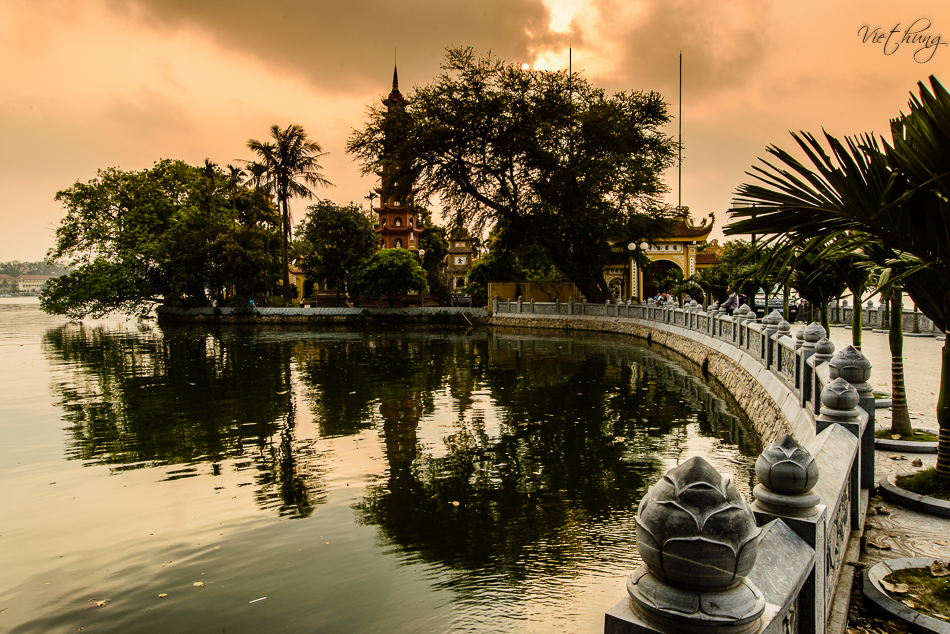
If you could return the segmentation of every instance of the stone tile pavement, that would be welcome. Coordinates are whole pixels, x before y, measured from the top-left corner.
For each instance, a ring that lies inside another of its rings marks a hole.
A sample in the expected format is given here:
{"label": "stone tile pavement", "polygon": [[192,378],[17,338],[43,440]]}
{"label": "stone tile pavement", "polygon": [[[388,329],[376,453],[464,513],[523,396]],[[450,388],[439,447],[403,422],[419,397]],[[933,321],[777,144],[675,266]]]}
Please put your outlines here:
{"label": "stone tile pavement", "polygon": [[[905,557],[929,557],[950,561],[950,519],[926,515],[888,503],[876,496],[870,500],[865,530],[865,545],[860,555],[858,568],[866,568],[881,560]],[[905,383],[912,422],[916,428],[936,429],[936,402],[939,385],[942,342],[930,337],[905,337],[904,342]],[[877,389],[890,392],[891,386],[891,361],[887,334],[864,331],[862,339],[862,351],[872,364],[871,383]],[[876,451],[875,464],[877,480],[892,474],[908,474],[935,464],[937,455]],[[847,632],[894,632],[905,631],[899,623],[876,620],[859,605],[852,613]],[[837,351],[852,342],[850,329],[832,327],[831,338]],[[876,414],[876,428],[888,427],[890,423],[890,409],[877,409]],[[922,467],[912,467],[914,458],[921,458]]]}

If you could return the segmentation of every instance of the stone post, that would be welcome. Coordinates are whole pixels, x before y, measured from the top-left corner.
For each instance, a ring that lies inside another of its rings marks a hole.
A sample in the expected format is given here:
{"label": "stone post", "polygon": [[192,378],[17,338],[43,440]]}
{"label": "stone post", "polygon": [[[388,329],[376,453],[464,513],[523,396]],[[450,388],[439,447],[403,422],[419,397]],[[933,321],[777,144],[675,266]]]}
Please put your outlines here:
{"label": "stone post", "polygon": [[830,361],[833,357],[835,349],[834,344],[826,337],[824,337],[815,344],[814,352],[815,351],[814,357],[816,368],[818,364]]}
{"label": "stone post", "polygon": [[783,321],[781,313],[777,310],[774,310],[763,319],[764,330],[763,347],[763,358],[767,368],[773,368],[776,361],[773,357],[772,337],[778,330],[779,324]]}
{"label": "stone post", "polygon": [[574,313],[574,303],[573,294],[568,300],[568,315],[573,315]]}
{"label": "stone post", "polygon": [[560,313],[560,309],[561,303],[559,297],[555,298],[555,314],[559,315]]}
{"label": "stone post", "polygon": [[829,363],[831,379],[842,378],[852,385],[858,394],[858,403],[867,414],[867,425],[859,437],[862,455],[861,474],[861,487],[870,489],[875,486],[874,469],[874,440],[875,418],[875,400],[872,387],[868,382],[870,378],[872,365],[862,353],[850,344],[835,354]]}
{"label": "stone post", "polygon": [[800,330],[803,336],[803,343],[800,351],[801,374],[802,378],[801,401],[802,406],[813,400],[813,408],[816,414],[818,413],[818,396],[815,390],[815,374],[812,365],[808,364],[808,359],[815,354],[816,343],[828,335],[819,322],[813,322]]}
{"label": "stone post", "polygon": [[492,313],[495,314],[498,312],[499,302],[499,297],[497,294],[493,297],[492,304]]}
{"label": "stone post", "polygon": [[587,301],[586,297],[582,297],[581,304],[581,315],[586,315],[586,307]]}
{"label": "stone post", "polygon": [[[776,357],[774,360],[775,365],[774,369],[782,374],[783,359],[783,355],[793,354],[795,353],[785,349],[780,343],[780,339],[784,336],[791,337],[791,325],[783,319],[777,324],[775,333],[770,339],[774,342],[774,347]],[[791,377],[794,381],[795,376]],[[769,346],[771,350],[773,346]]]}
{"label": "stone post", "polygon": [[535,302],[533,298],[533,297],[529,299],[529,309],[532,314],[535,312]]}
{"label": "stone post", "polygon": [[824,558],[827,510],[813,490],[819,479],[818,465],[810,453],[789,435],[785,435],[763,451],[756,461],[755,469],[758,482],[753,491],[754,501],[751,508],[760,526],[775,519],[781,519],[815,551],[815,564],[798,595],[798,634],[821,634],[825,632],[826,598],[826,569]]}
{"label": "stone post", "polygon": [[750,508],[734,485],[715,470],[704,458],[696,456],[671,470],[646,493],[639,506],[637,516],[637,545],[643,564],[632,573],[627,582],[628,599],[617,604],[606,615],[605,634],[671,634],[683,632],[720,632],[732,634],[749,634],[760,631],[776,614],[775,606],[767,606],[765,596],[748,577],[756,561],[760,532]]}
{"label": "stone post", "polygon": [[[851,525],[855,530],[862,524],[860,509],[861,504],[862,472],[865,461],[868,457],[860,440],[863,438],[859,412],[857,408],[859,403],[858,392],[845,378],[838,377],[824,387],[821,393],[821,414],[816,420],[816,433],[820,433],[831,425],[838,424],[846,429],[859,439],[859,455],[850,477],[851,501]],[[873,433],[870,458],[873,474]]]}
{"label": "stone post", "polygon": [[523,312],[523,300],[522,296],[519,295],[517,299],[517,311],[519,314]]}

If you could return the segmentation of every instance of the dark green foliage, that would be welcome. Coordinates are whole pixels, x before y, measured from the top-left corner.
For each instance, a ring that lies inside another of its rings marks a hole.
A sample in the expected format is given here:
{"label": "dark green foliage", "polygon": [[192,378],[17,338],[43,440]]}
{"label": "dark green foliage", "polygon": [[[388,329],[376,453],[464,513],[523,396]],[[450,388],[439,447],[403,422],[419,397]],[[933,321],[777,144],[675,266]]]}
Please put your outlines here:
{"label": "dark green foliage", "polygon": [[452,291],[445,275],[443,261],[448,254],[449,245],[446,228],[431,223],[431,214],[427,211],[418,218],[419,226],[426,227],[419,239],[419,249],[425,251],[422,264],[429,287],[429,294],[435,297],[439,304],[443,306],[450,304]]}
{"label": "dark green foliage", "polygon": [[533,243],[519,244],[509,238],[503,230],[496,228],[490,233],[487,243],[489,250],[485,256],[475,262],[468,275],[469,283],[465,289],[466,293],[472,295],[475,305],[484,305],[491,299],[487,297],[488,283],[500,281],[523,281],[532,282],[548,292],[552,297],[556,297],[566,278],[556,267],[544,249]]}
{"label": "dark green foliage", "polygon": [[314,195],[310,187],[332,185],[322,174],[319,159],[325,155],[318,143],[308,137],[303,127],[296,124],[289,125],[283,130],[276,123],[269,128],[273,142],[249,139],[247,147],[258,155],[259,160],[248,165],[255,183],[265,186],[275,194],[281,219],[281,246],[283,281],[283,299],[285,305],[289,305],[292,289],[289,276],[289,250],[292,223],[290,214],[289,203],[291,196],[311,199]]}
{"label": "dark green foliage", "polygon": [[91,315],[97,317],[112,312],[146,312],[157,303],[190,306],[207,304],[206,288],[219,295],[221,290],[233,286],[250,291],[276,271],[267,249],[276,234],[268,224],[238,224],[238,218],[273,219],[273,209],[265,198],[247,190],[231,186],[223,173],[211,164],[199,169],[179,161],[161,160],[152,168],[136,172],[125,172],[112,168],[100,171],[96,178],[58,192],[55,198],[66,206],[66,215],[56,233],[56,246],[47,253],[48,260],[61,262],[73,269],[68,275],[49,281],[40,301],[44,310],[78,319]]}
{"label": "dark green foliage", "polygon": [[[825,133],[831,156],[814,136],[804,133],[793,137],[812,165],[807,166],[785,151],[771,145],[767,150],[779,163],[766,162],[751,174],[761,184],[743,184],[737,193],[754,208],[732,209],[736,221],[726,227],[726,233],[764,233],[797,249],[814,250],[821,256],[861,251],[879,267],[889,270],[891,283],[899,283],[925,315],[944,331],[950,321],[950,137],[950,93],[932,76],[929,89],[919,82],[919,97],[912,95],[909,114],[902,114],[891,122],[892,144],[866,135],[843,142]],[[942,432],[937,464],[937,476],[950,481],[950,368],[950,349],[945,347],[937,416]]]}
{"label": "dark green foliage", "polygon": [[[396,122],[381,108],[370,109],[367,127],[351,136],[347,149],[362,161],[364,173],[383,172],[391,159],[411,167],[402,168],[418,183],[420,195],[438,198],[453,215],[452,226],[470,226],[477,234],[490,225],[500,228],[521,245],[534,244],[542,248],[556,267],[573,282],[590,301],[601,302],[611,295],[602,274],[615,241],[644,238],[635,230],[643,216],[660,223],[679,214],[659,200],[666,188],[661,179],[663,171],[673,163],[674,142],[659,129],[669,121],[665,103],[657,93],[621,93],[611,96],[574,74],[522,70],[489,55],[478,59],[471,48],[455,48],[448,50],[442,74],[427,86],[415,89],[406,101],[405,114]],[[404,139],[397,161],[386,155],[394,136]]]}
{"label": "dark green foliage", "polygon": [[328,200],[323,200],[307,208],[307,213],[298,228],[298,235],[302,243],[299,247],[303,253],[300,264],[310,280],[317,282],[324,280],[331,286],[341,290],[346,288],[349,276],[373,254],[378,244],[378,239],[370,222],[359,207],[352,203],[345,207],[337,205]]}
{"label": "dark green foliage", "polygon": [[428,288],[424,272],[415,253],[404,249],[395,248],[379,250],[357,270],[351,282],[356,293],[362,298],[375,298],[386,296],[390,306],[393,306],[397,295],[414,291],[425,293]]}

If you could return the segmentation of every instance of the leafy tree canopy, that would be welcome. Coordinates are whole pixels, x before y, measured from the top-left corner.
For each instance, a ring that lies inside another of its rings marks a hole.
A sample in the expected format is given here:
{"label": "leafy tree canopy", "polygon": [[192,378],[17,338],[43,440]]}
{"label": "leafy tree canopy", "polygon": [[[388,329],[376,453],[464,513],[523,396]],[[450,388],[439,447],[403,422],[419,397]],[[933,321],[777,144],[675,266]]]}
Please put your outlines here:
{"label": "leafy tree canopy", "polygon": [[399,248],[379,250],[356,271],[352,281],[354,289],[360,297],[375,298],[386,296],[391,307],[393,306],[397,295],[414,291],[425,293],[428,287],[425,274],[414,252]]}
{"label": "leafy tree canopy", "polygon": [[[270,202],[258,192],[236,186],[211,162],[197,168],[180,161],[163,160],[140,172],[126,172],[113,168],[99,171],[97,177],[56,193],[56,199],[64,204],[67,213],[56,232],[56,245],[47,253],[47,260],[61,262],[73,269],[68,275],[51,280],[40,299],[43,310],[77,319],[90,315],[97,317],[113,312],[147,312],[154,304],[207,305],[206,290],[248,284],[239,273],[250,268],[267,273],[267,244],[275,235],[272,223],[276,218]],[[255,264],[243,268],[237,265],[253,251]],[[239,224],[241,219],[254,219],[252,224]]]}
{"label": "leafy tree canopy", "polygon": [[350,273],[354,271],[374,253],[379,241],[369,220],[360,207],[351,202],[348,206],[340,206],[328,200],[322,200],[316,204],[310,206],[297,231],[302,243],[299,247],[302,252],[301,267],[310,279],[316,281],[326,280],[330,285],[340,289],[346,285]]}
{"label": "leafy tree canopy", "polygon": [[266,191],[275,193],[281,218],[281,244],[283,283],[282,292],[285,305],[289,305],[291,294],[289,271],[289,249],[292,223],[289,205],[291,196],[313,199],[314,195],[310,188],[316,186],[331,186],[330,182],[322,175],[319,159],[326,155],[316,141],[308,137],[303,127],[294,123],[282,129],[275,123],[270,129],[272,141],[248,140],[247,147],[258,155],[258,161],[249,162],[248,167],[254,182],[266,186]]}
{"label": "leafy tree canopy", "polygon": [[643,216],[656,221],[673,219],[679,213],[660,202],[666,188],[661,179],[663,170],[673,164],[674,141],[659,129],[669,121],[666,105],[657,93],[623,92],[610,96],[577,75],[563,72],[526,71],[489,55],[479,59],[471,48],[448,49],[442,72],[430,85],[415,89],[402,107],[389,112],[381,107],[370,107],[367,127],[353,134],[346,149],[361,160],[364,173],[382,173],[388,166],[399,165],[409,178],[400,177],[401,183],[416,182],[420,196],[437,198],[453,215],[453,226],[470,226],[477,235],[487,226],[499,227],[516,242],[541,246],[555,266],[576,284],[590,301],[602,301],[611,295],[602,273],[614,243],[645,238],[637,229]]}
{"label": "leafy tree canopy", "polygon": [[9,275],[15,277],[22,275],[61,275],[66,273],[67,269],[55,263],[51,263],[43,261],[35,262],[23,262],[16,260],[5,262],[0,262],[0,274]]}
{"label": "leafy tree canopy", "polygon": [[559,289],[554,286],[567,279],[551,260],[547,252],[535,243],[519,245],[510,240],[500,228],[496,227],[490,233],[487,241],[488,253],[474,263],[468,275],[469,283],[464,291],[473,296],[473,301],[477,304],[484,304],[488,302],[488,283],[495,281],[525,281],[537,284],[555,297]]}
{"label": "leafy tree canopy", "polygon": [[[919,82],[919,97],[911,95],[909,114],[901,114],[891,121],[891,143],[866,135],[841,141],[826,133],[824,138],[831,152],[814,136],[806,133],[792,135],[807,159],[805,163],[775,145],[767,148],[771,157],[751,173],[756,182],[741,185],[737,193],[743,202],[756,205],[751,209],[732,209],[734,220],[724,232],[771,234],[770,239],[817,252],[821,256],[862,251],[877,265],[896,274],[902,286],[922,312],[944,331],[950,320],[950,201],[950,93],[931,75],[930,88]],[[944,346],[942,357],[941,386],[937,404],[937,417],[941,430],[936,471],[939,478],[950,480],[950,371],[950,347]]]}

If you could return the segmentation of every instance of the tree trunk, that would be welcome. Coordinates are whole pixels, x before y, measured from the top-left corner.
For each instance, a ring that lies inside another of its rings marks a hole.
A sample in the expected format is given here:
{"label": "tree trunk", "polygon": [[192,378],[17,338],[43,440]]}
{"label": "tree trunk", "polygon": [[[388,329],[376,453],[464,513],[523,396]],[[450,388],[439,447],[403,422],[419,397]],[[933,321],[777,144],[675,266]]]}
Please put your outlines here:
{"label": "tree trunk", "polygon": [[863,293],[863,288],[850,288],[852,293],[854,306],[853,305],[852,326],[852,342],[853,347],[860,351],[861,349],[863,323],[862,322],[862,316],[863,308],[861,302],[861,296]]}
{"label": "tree trunk", "polygon": [[[891,432],[902,436],[913,436],[913,431],[910,420],[904,383],[903,358],[903,340],[901,320],[892,318],[889,333],[889,340],[892,359],[892,402],[891,411],[892,415]],[[896,288],[890,295],[889,301],[891,317],[902,314],[900,306],[902,294],[900,288]]]}
{"label": "tree trunk", "polygon": [[282,240],[282,252],[283,284],[283,298],[285,307],[290,306],[290,284],[289,265],[288,250],[289,228],[288,203],[286,197],[283,201],[282,224],[281,230]]}
{"label": "tree trunk", "polygon": [[861,347],[863,327],[862,318],[862,311],[860,305],[853,309],[852,322],[852,344],[854,348],[860,351]]}
{"label": "tree trunk", "polygon": [[945,341],[942,351],[941,378],[936,413],[939,429],[938,452],[936,467],[936,476],[945,481],[950,482],[950,392],[950,353],[950,341]]}
{"label": "tree trunk", "polygon": [[821,305],[818,307],[820,315],[819,316],[820,322],[825,331],[828,338],[830,338],[831,334],[828,313],[828,300],[822,293],[820,296]]}

